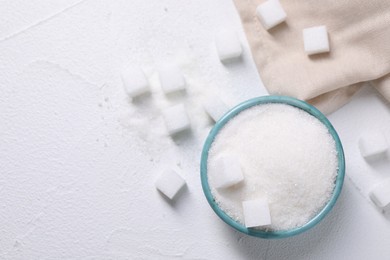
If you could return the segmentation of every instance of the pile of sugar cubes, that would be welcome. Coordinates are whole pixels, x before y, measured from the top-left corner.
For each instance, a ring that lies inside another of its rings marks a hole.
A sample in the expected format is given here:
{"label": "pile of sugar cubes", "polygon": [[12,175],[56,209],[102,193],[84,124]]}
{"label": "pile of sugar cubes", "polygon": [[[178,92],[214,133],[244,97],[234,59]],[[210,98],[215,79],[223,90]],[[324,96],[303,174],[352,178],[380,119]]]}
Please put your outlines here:
{"label": "pile of sugar cubes", "polygon": [[[378,131],[374,132],[367,133],[361,136],[359,140],[358,145],[361,155],[361,156],[367,160],[367,162],[374,163],[379,160],[383,160],[387,159],[388,148],[388,144],[385,136],[382,132]],[[389,210],[390,204],[390,178],[384,180],[377,183],[370,191],[369,196],[373,203],[380,209],[384,211]]]}
{"label": "pile of sugar cubes", "polygon": [[[328,35],[326,26],[322,25],[306,28],[303,29],[303,36],[304,48],[305,52],[309,55],[325,53],[330,51]],[[268,0],[258,6],[256,10],[256,14],[264,28],[268,30],[286,21],[287,15],[285,11],[279,1],[280,0]]]}

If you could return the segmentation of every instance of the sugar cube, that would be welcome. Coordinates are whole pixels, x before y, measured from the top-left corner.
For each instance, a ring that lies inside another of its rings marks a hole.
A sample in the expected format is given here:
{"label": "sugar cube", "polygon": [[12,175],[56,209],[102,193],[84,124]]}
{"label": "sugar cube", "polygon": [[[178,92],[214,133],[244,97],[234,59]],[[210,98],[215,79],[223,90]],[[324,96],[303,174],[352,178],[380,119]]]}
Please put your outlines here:
{"label": "sugar cube", "polygon": [[382,208],[382,209],[387,207],[390,206],[390,178],[384,181],[376,186],[372,189],[369,195],[372,201],[380,208]]}
{"label": "sugar cube", "polygon": [[156,188],[161,192],[168,198],[172,200],[178,193],[186,184],[185,180],[175,171],[171,169],[172,170],[167,170],[162,173],[157,180],[155,184]]}
{"label": "sugar cube", "polygon": [[210,96],[203,102],[203,106],[207,113],[214,121],[218,121],[229,109],[225,103],[217,96]]}
{"label": "sugar cube", "polygon": [[218,159],[217,164],[217,168],[218,172],[216,175],[217,177],[215,181],[215,186],[217,189],[221,189],[226,188],[239,183],[244,180],[244,178],[241,167],[240,163],[237,157],[232,155],[227,155],[229,156],[224,156]]}
{"label": "sugar cube", "polygon": [[254,199],[256,200],[243,201],[242,203],[244,216],[245,226],[249,228],[253,227],[257,227],[269,225],[271,224],[271,219],[269,207],[267,200],[264,198]]}
{"label": "sugar cube", "polygon": [[279,0],[269,0],[259,5],[256,10],[257,15],[264,28],[267,30],[285,21],[287,16],[281,4],[280,4]]}
{"label": "sugar cube", "polygon": [[380,132],[371,132],[360,137],[358,144],[360,151],[361,154],[364,158],[369,159],[374,159],[386,153],[388,148],[388,145],[385,136]]}
{"label": "sugar cube", "polygon": [[173,64],[165,64],[167,65],[161,67],[159,71],[159,75],[161,86],[165,94],[170,94],[175,92],[184,91],[186,86],[186,82],[184,77],[180,69],[177,65]]}
{"label": "sugar cube", "polygon": [[306,53],[309,55],[322,53],[329,52],[330,49],[328,35],[326,26],[317,26],[315,27],[305,28],[303,31],[304,48]]}
{"label": "sugar cube", "polygon": [[187,113],[183,104],[178,104],[171,107],[164,109],[162,112],[163,117],[168,131],[170,135],[174,135],[185,130],[190,128],[190,122]]}
{"label": "sugar cube", "polygon": [[134,68],[126,67],[122,72],[122,80],[126,91],[129,96],[133,98],[139,96],[148,92],[149,90],[149,83],[143,71],[139,68]]}
{"label": "sugar cube", "polygon": [[224,30],[222,31],[221,31],[217,34],[215,39],[215,43],[219,58],[221,61],[225,61],[233,59],[238,58],[241,56],[242,52],[242,48],[241,43],[236,33],[237,32]]}

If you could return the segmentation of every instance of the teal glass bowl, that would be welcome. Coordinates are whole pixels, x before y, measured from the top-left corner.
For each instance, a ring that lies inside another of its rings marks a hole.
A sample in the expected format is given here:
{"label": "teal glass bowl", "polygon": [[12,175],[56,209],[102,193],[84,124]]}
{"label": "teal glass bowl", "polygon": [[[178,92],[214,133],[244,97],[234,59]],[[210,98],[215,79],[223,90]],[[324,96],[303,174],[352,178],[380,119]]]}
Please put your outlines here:
{"label": "teal glass bowl", "polygon": [[[329,121],[318,109],[303,101],[291,97],[283,96],[263,96],[246,101],[238,105],[225,114],[215,125],[210,132],[205,142],[202,153],[200,170],[202,187],[206,198],[211,207],[214,211],[222,220],[235,229],[248,235],[269,239],[290,237],[303,232],[313,227],[325,217],[333,207],[339,196],[343,185],[345,173],[345,161],[343,149],[340,139],[334,128]],[[248,228],[233,219],[221,209],[215,200],[210,190],[207,173],[207,163],[209,150],[217,134],[229,120],[233,118],[241,112],[251,107],[268,103],[275,103],[284,104],[296,107],[305,111],[316,118],[324,124],[335,141],[338,159],[338,170],[335,182],[335,187],[332,196],[320,212],[304,225],[293,229],[278,231],[268,231],[250,228]]]}

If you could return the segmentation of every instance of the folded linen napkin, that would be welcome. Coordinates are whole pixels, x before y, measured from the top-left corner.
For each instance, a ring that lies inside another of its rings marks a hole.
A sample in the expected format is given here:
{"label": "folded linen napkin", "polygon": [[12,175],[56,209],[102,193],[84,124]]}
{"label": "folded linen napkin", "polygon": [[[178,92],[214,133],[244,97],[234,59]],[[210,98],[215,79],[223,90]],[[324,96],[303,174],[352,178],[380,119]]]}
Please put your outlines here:
{"label": "folded linen napkin", "polygon": [[[242,21],[258,70],[263,81],[270,94],[278,94],[287,95],[309,101],[325,113],[330,113],[346,103],[353,94],[358,91],[363,82],[369,81],[390,101],[390,0],[346,0],[342,1],[328,0],[279,0],[287,14],[287,21],[267,31],[263,28],[256,15],[256,7],[266,0],[234,0]],[[309,56],[304,52],[302,30],[306,27],[325,25],[328,31],[331,51],[328,53]]]}

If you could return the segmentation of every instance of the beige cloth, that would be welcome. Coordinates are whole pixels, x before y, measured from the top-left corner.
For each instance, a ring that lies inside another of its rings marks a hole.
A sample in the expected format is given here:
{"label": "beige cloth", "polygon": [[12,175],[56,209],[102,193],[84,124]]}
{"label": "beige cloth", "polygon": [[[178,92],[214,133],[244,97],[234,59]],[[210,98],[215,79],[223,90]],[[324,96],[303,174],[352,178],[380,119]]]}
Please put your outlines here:
{"label": "beige cloth", "polygon": [[[324,112],[329,113],[346,103],[349,99],[360,87],[362,82],[374,80],[373,85],[390,101],[390,70],[390,0],[279,0],[287,14],[287,21],[273,28],[268,31],[264,29],[256,16],[256,7],[266,0],[234,0],[241,17],[251,49],[261,77],[266,87],[271,94],[279,94],[292,96],[311,102]],[[328,53],[309,56],[304,52],[302,30],[306,27],[325,25],[328,31],[331,51]]]}

